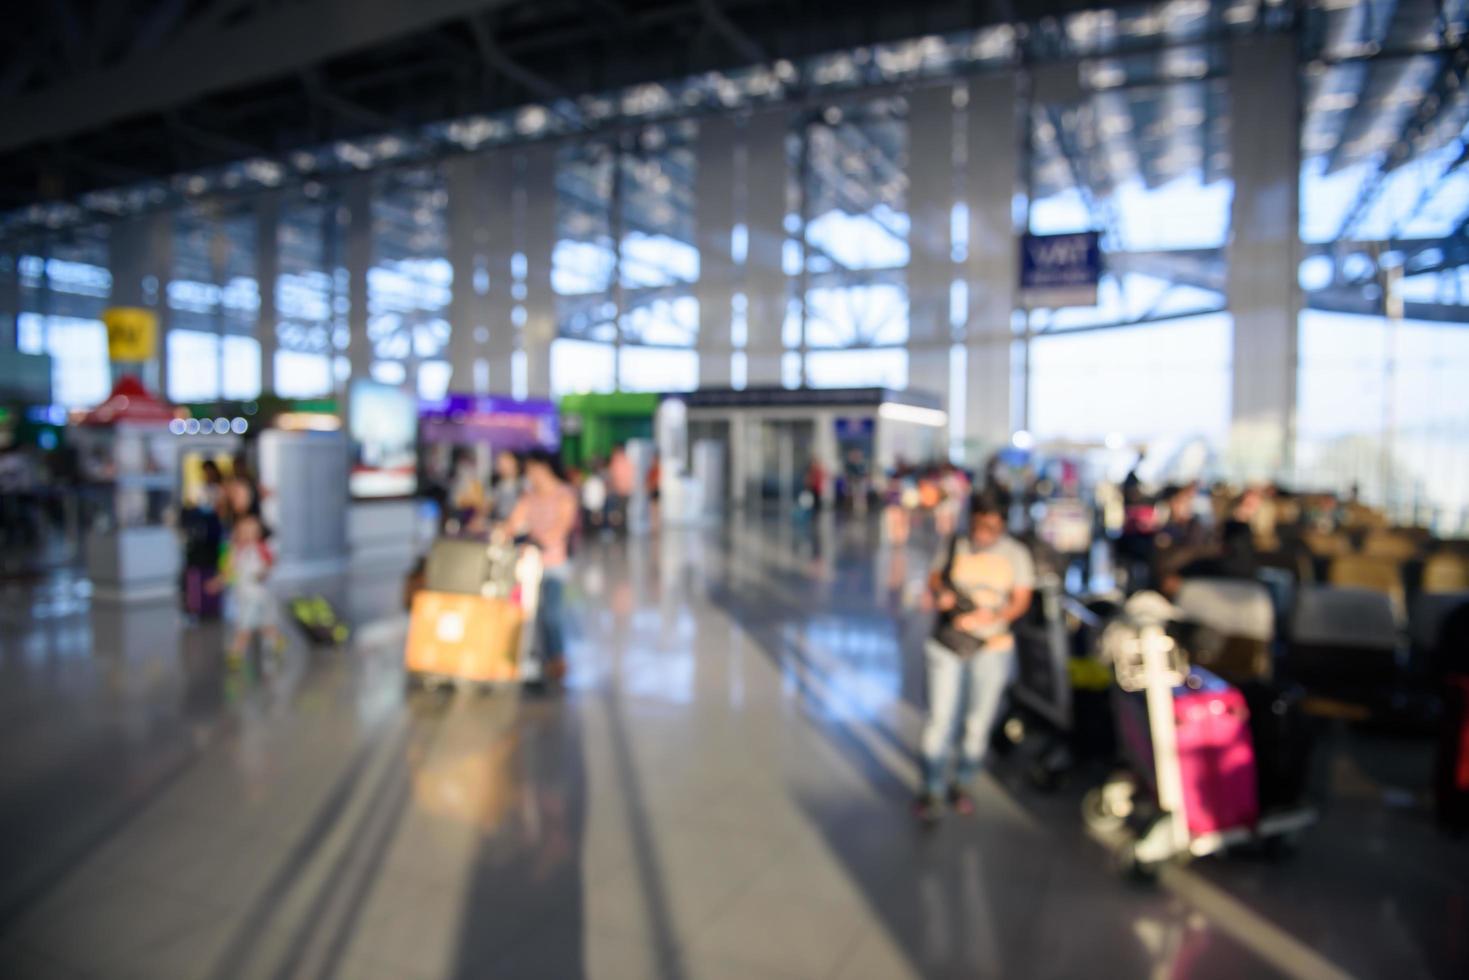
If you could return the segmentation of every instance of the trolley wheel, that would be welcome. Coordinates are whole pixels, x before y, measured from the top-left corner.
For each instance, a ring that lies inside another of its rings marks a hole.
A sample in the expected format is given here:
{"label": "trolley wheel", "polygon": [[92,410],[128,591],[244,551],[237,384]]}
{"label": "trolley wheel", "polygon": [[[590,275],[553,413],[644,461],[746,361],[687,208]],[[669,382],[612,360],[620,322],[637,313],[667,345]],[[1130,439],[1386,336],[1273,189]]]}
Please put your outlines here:
{"label": "trolley wheel", "polygon": [[1120,844],[1113,853],[1113,865],[1118,872],[1129,880],[1142,884],[1152,884],[1156,882],[1161,866],[1158,862],[1141,860],[1136,854],[1136,841],[1129,839]]}
{"label": "trolley wheel", "polygon": [[1286,831],[1266,837],[1263,843],[1264,856],[1269,860],[1277,862],[1287,860],[1294,856],[1299,849],[1303,838],[1303,832],[1298,829]]}
{"label": "trolley wheel", "polygon": [[1119,813],[1105,786],[1092,787],[1082,799],[1082,814],[1084,821],[1089,828],[1100,833],[1109,834],[1119,831],[1124,826],[1126,818],[1124,814]]}

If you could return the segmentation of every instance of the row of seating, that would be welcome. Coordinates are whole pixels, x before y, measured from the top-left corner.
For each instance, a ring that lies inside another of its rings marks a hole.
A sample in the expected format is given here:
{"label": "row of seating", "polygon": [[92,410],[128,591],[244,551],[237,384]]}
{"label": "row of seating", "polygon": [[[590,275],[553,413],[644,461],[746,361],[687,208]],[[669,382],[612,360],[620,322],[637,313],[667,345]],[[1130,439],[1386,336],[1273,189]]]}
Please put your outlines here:
{"label": "row of seating", "polygon": [[1266,569],[1260,580],[1192,579],[1183,582],[1175,601],[1189,617],[1222,639],[1201,645],[1196,655],[1202,665],[1234,678],[1269,677],[1279,663],[1292,678],[1317,693],[1369,702],[1414,685],[1429,684],[1444,655],[1443,626],[1454,610],[1469,603],[1469,590],[1419,593],[1408,616],[1388,592],[1376,588],[1330,583],[1297,583],[1277,570]]}

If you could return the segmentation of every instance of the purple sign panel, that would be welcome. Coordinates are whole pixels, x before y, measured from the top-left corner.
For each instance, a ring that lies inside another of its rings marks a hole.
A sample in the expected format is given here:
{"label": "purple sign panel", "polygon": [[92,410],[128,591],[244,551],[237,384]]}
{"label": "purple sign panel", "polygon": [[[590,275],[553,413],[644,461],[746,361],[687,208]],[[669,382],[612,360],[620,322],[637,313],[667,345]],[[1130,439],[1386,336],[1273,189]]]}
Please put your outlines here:
{"label": "purple sign panel", "polygon": [[442,399],[419,402],[420,436],[425,444],[488,445],[495,451],[505,450],[520,451],[541,447],[554,450],[559,446],[559,416],[554,403],[543,400],[518,400],[507,397],[451,394]]}

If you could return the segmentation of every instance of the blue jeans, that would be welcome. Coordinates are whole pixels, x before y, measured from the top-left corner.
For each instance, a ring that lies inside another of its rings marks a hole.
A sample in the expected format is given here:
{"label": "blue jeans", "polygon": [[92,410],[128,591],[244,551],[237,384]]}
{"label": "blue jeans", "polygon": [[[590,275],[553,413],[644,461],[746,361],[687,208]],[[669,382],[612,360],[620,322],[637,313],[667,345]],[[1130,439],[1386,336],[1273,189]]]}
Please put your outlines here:
{"label": "blue jeans", "polygon": [[1014,647],[998,650],[983,650],[968,657],[961,657],[930,638],[925,644],[928,687],[929,714],[921,736],[924,787],[927,793],[937,796],[944,791],[948,755],[956,729],[962,718],[962,741],[954,782],[962,786],[972,780],[982,764],[1003,694],[1008,684],[1015,657]]}
{"label": "blue jeans", "polygon": [[555,577],[544,577],[541,582],[535,626],[536,651],[543,665],[562,658],[564,654],[564,642],[562,618],[562,600],[565,582]]}

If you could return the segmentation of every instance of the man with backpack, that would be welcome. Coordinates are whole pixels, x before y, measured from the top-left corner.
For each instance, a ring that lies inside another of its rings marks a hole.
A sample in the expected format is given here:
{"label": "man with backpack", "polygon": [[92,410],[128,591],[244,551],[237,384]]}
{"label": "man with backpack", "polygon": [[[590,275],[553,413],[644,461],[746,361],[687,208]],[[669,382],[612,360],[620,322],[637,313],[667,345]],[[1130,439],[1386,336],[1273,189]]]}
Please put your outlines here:
{"label": "man with backpack", "polygon": [[[1005,504],[996,493],[982,490],[971,499],[969,533],[950,537],[941,548],[930,571],[929,586],[938,614],[932,633],[925,643],[929,713],[921,738],[923,784],[913,807],[916,815],[927,822],[938,818],[943,799],[962,815],[974,810],[967,787],[980,768],[1003,693],[1016,658],[1012,624],[1023,616],[1031,603],[1035,580],[1034,564],[1026,547],[1005,533]],[[947,765],[957,721],[962,717],[962,736],[956,769],[950,782]]]}

